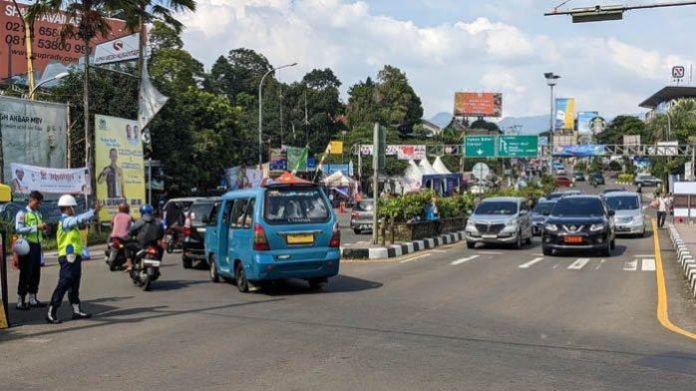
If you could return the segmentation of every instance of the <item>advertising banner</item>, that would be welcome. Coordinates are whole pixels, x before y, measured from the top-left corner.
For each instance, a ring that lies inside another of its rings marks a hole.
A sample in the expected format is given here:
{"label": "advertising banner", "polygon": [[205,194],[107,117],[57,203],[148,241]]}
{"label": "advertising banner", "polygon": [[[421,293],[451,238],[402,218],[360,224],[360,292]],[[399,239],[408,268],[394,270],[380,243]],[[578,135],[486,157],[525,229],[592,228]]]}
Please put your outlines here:
{"label": "advertising banner", "polygon": [[592,130],[590,125],[593,118],[598,117],[598,112],[579,112],[577,115],[577,130],[580,135],[588,135],[592,134]]}
{"label": "advertising banner", "polygon": [[287,161],[287,169],[294,172],[301,171],[307,171],[308,148],[290,147],[286,147]]}
{"label": "advertising banner", "polygon": [[5,178],[12,178],[11,163],[26,164],[42,167],[57,168],[66,168],[67,122],[67,106],[63,104],[48,103],[7,97],[0,97],[0,128],[2,132],[2,145],[5,165],[4,170]]}
{"label": "advertising banner", "polygon": [[457,92],[455,95],[454,116],[473,117],[502,117],[502,94],[498,93]]}
{"label": "advertising banner", "polygon": [[145,203],[145,181],[143,155],[143,149],[137,120],[132,120],[95,114],[95,162],[97,178],[97,197],[103,203],[104,207],[100,212],[99,219],[109,221],[116,214],[119,204],[125,201],[130,205],[135,218],[139,217],[139,207]]}
{"label": "advertising banner", "polygon": [[86,168],[66,169],[61,169],[35,166],[12,163],[12,191],[16,194],[27,194],[33,191],[39,191],[43,193],[54,194],[84,194],[88,186],[88,174]]}
{"label": "advertising banner", "polygon": [[256,188],[260,186],[263,178],[263,174],[262,171],[253,167],[247,167],[237,166],[225,170],[225,175],[228,190],[234,190],[252,188]]}
{"label": "advertising banner", "polygon": [[426,145],[399,145],[397,151],[397,156],[399,160],[422,160],[426,158]]}
{"label": "advertising banner", "polygon": [[[76,25],[76,20],[70,20],[65,13],[58,13],[42,14],[34,24],[34,36],[32,50],[34,58],[33,65],[35,71],[43,72],[46,66],[54,61],[64,64],[78,63],[82,55],[84,48],[82,40],[75,36],[67,37],[63,43],[60,36],[60,31],[64,24],[71,23]],[[27,73],[25,33],[20,13],[24,14],[27,8],[26,4],[18,4],[19,12],[15,7],[12,0],[0,0],[0,27],[0,36],[2,47],[2,60],[0,64],[0,80],[16,75]],[[107,22],[111,29],[107,37],[102,38],[100,33],[90,44],[91,49],[95,44],[129,34],[122,20],[107,18]]]}
{"label": "advertising banner", "polygon": [[343,142],[341,141],[331,141],[330,144],[329,148],[330,150],[330,154],[335,155],[339,155],[343,154]]}
{"label": "advertising banner", "polygon": [[119,38],[96,45],[94,56],[94,64],[98,65],[139,59],[139,46],[140,34],[136,33],[123,37]]}
{"label": "advertising banner", "polygon": [[575,102],[574,98],[557,98],[555,101],[555,108],[556,112],[555,121],[555,130],[574,130],[574,120]]}

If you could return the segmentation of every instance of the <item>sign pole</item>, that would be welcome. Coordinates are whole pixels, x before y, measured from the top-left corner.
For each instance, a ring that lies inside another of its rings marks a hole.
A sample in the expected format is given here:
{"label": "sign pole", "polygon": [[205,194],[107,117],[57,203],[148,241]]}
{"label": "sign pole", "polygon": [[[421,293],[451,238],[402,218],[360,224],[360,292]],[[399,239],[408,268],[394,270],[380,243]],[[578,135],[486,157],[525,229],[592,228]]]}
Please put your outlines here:
{"label": "sign pole", "polygon": [[380,142],[380,127],[378,123],[375,123],[373,133],[373,196],[374,204],[373,208],[372,231],[372,244],[378,244],[378,211],[379,191],[378,187],[379,159],[379,154],[381,153]]}

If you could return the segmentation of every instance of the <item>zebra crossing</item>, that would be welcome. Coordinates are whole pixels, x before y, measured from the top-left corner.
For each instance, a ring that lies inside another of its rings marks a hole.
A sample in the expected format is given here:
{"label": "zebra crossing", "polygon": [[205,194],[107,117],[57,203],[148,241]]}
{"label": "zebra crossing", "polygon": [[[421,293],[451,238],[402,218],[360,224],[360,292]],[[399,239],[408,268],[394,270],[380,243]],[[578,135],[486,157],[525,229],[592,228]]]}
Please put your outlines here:
{"label": "zebra crossing", "polygon": [[604,269],[618,270],[626,272],[656,272],[656,266],[654,257],[644,257],[625,259],[621,260],[617,259],[583,258],[571,259],[573,258],[541,257],[536,257],[519,264],[516,268],[524,270],[528,270],[544,268],[557,269],[564,269],[570,271],[596,271]]}

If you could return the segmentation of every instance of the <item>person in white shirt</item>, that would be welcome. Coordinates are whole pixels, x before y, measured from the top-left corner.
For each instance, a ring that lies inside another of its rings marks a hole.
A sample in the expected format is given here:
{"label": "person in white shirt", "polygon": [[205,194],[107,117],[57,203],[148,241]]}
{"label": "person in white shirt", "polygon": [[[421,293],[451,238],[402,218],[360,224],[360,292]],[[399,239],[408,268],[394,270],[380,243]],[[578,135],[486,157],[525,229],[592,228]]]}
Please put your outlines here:
{"label": "person in white shirt", "polygon": [[661,193],[657,195],[657,222],[658,228],[662,229],[663,228],[667,212],[669,209],[669,197]]}

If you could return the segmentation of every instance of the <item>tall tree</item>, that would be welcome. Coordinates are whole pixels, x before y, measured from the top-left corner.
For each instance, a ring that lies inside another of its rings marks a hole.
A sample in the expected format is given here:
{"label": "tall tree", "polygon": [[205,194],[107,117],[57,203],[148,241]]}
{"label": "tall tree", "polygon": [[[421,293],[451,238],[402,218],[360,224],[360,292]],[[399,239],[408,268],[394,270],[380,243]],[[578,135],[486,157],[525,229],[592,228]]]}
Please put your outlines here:
{"label": "tall tree", "polygon": [[393,66],[387,65],[378,73],[378,83],[376,100],[379,107],[379,115],[384,124],[393,128],[398,129],[403,135],[411,132],[414,125],[421,120],[423,113],[421,101],[411,86],[404,72]]}
{"label": "tall tree", "polygon": [[642,120],[634,116],[621,115],[614,118],[607,128],[596,136],[597,142],[601,144],[623,144],[623,135],[641,135],[641,143],[648,143],[652,141],[652,136],[648,133],[646,125]]}
{"label": "tall tree", "polygon": [[364,82],[360,82],[352,86],[348,92],[348,102],[346,110],[346,114],[349,126],[353,128],[369,126],[380,120],[376,100],[376,93],[377,85],[369,76]]}

